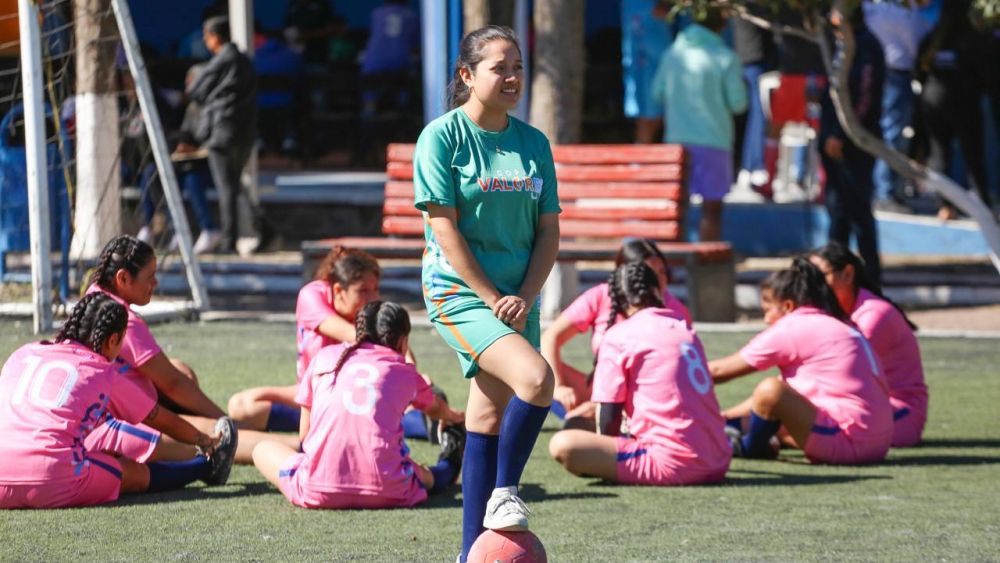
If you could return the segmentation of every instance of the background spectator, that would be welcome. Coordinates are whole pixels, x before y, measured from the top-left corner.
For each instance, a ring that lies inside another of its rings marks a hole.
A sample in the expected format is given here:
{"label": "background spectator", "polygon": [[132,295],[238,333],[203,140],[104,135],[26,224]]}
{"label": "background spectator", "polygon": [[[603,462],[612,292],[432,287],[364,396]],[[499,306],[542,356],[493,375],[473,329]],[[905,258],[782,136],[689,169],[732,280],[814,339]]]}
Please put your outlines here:
{"label": "background spectator", "polygon": [[[874,157],[856,146],[847,136],[839,122],[828,90],[824,90],[819,138],[822,162],[827,176],[825,202],[830,216],[829,239],[848,246],[852,231],[870,278],[876,286],[881,287],[881,270],[876,226],[872,210],[872,202]],[[850,103],[860,124],[871,133],[881,137],[880,125],[882,92],[885,70],[885,59],[880,45],[865,25],[862,10],[854,10],[851,21],[856,47],[854,61],[849,73]],[[831,15],[831,22],[838,37],[841,33],[840,14],[834,10]]]}
{"label": "background spectator", "polygon": [[[866,22],[872,34],[880,41],[885,57],[886,72],[883,90],[881,124],[883,139],[891,147],[906,155],[909,149],[909,138],[904,135],[904,129],[911,127],[916,98],[912,86],[919,45],[932,30],[938,18],[939,2],[930,3],[925,0],[918,0],[916,5],[866,1],[862,5]],[[903,204],[905,195],[902,178],[890,169],[886,162],[877,160],[874,171],[874,204],[876,208],[891,211],[910,211]]]}
{"label": "background spectator", "polygon": [[699,194],[702,199],[699,239],[705,241],[721,239],[722,200],[732,185],[733,114],[744,112],[747,104],[747,94],[740,63],[735,53],[726,45],[719,34],[726,25],[726,20],[718,9],[711,9],[683,30],[661,60],[653,85],[652,98],[665,105],[665,142],[683,144],[687,153],[690,194]]}
{"label": "background spectator", "polygon": [[626,117],[635,120],[635,142],[640,143],[654,143],[662,121],[663,107],[652,99],[651,92],[652,83],[658,62],[673,41],[673,33],[665,18],[669,9],[664,3],[657,0],[622,0],[621,48],[623,53],[621,59],[624,87],[624,112]]}

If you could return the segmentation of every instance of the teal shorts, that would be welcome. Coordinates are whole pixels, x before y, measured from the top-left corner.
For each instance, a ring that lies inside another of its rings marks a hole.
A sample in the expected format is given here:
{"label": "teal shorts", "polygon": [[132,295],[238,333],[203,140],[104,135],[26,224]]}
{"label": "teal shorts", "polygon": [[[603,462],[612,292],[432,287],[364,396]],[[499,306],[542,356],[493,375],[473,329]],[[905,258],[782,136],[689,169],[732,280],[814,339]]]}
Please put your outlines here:
{"label": "teal shorts", "polygon": [[521,334],[536,350],[540,350],[540,315],[538,303],[529,311],[525,332],[519,333],[496,318],[491,309],[479,298],[456,298],[448,301],[445,311],[428,302],[429,318],[438,332],[448,345],[457,353],[464,378],[470,379],[475,376],[479,370],[478,359],[485,350],[500,338],[510,334]]}

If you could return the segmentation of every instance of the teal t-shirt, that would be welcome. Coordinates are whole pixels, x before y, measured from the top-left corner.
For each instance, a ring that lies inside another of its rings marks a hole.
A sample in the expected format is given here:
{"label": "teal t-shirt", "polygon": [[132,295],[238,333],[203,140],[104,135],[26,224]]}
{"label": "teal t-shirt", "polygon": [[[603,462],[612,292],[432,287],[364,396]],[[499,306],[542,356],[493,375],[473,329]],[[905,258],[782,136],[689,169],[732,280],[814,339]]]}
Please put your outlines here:
{"label": "teal t-shirt", "polygon": [[[457,226],[483,271],[503,295],[516,294],[524,278],[534,245],[536,229],[541,214],[560,212],[552,153],[547,139],[540,131],[513,117],[509,117],[508,125],[502,132],[483,131],[459,107],[430,122],[419,136],[413,158],[415,203],[417,209],[426,212],[428,203],[455,208],[457,212]],[[428,298],[477,297],[451,267],[434,238],[429,223],[425,222],[426,247],[423,259],[423,283]]]}

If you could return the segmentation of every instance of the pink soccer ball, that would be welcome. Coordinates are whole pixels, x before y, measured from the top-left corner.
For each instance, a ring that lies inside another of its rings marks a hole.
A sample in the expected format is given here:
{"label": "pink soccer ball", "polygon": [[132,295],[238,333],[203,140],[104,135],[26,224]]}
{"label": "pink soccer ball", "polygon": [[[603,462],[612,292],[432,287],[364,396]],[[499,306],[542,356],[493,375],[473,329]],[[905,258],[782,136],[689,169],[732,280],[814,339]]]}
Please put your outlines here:
{"label": "pink soccer ball", "polygon": [[529,531],[517,532],[510,532],[486,530],[477,539],[471,548],[467,558],[467,563],[547,563],[547,556],[544,547],[539,538]]}

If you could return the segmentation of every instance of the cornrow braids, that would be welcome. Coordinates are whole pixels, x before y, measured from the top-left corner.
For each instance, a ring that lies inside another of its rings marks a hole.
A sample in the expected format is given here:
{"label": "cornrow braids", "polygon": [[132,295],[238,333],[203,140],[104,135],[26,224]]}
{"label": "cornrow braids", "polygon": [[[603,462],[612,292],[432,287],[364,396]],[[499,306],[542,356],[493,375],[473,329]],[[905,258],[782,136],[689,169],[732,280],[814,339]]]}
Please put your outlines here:
{"label": "cornrow braids", "polygon": [[99,353],[111,335],[124,333],[127,325],[127,313],[126,308],[104,293],[93,293],[86,296],[74,307],[59,333],[54,337],[54,342],[61,342],[67,340],[72,340],[82,344],[95,352]]}
{"label": "cornrow braids", "polygon": [[624,240],[615,258],[615,268],[630,262],[643,262],[655,258],[662,262],[667,275],[668,280],[672,278],[672,273],[666,258],[659,249],[655,241],[649,239],[629,237]]}
{"label": "cornrow braids", "polygon": [[[864,261],[845,246],[838,242],[831,242],[826,245],[812,252],[811,256],[819,257],[826,261],[834,272],[843,271],[848,265],[852,265],[854,269],[854,293],[856,297],[859,288],[863,288],[891,304],[902,316],[912,330],[915,331],[919,328],[909,318],[899,305],[884,295],[880,287],[869,278]],[[851,311],[844,311],[849,315]]]}
{"label": "cornrow braids", "polygon": [[343,350],[333,370],[334,376],[338,373],[349,356],[362,344],[368,342],[388,347],[401,352],[400,345],[405,337],[409,335],[411,327],[409,316],[405,309],[396,302],[373,301],[366,304],[359,312],[355,320],[356,337],[354,342]]}
{"label": "cornrow braids", "polygon": [[155,258],[155,252],[151,246],[135,237],[128,235],[119,235],[107,243],[101,254],[91,279],[91,284],[95,283],[105,291],[114,292],[114,277],[119,270],[124,269],[134,276]]}
{"label": "cornrow braids", "polygon": [[624,313],[631,306],[642,308],[663,305],[657,274],[647,265],[643,262],[631,262],[618,267],[612,275],[612,279],[609,283],[609,295],[612,301],[611,314],[608,321],[608,328],[612,327],[618,314]]}

